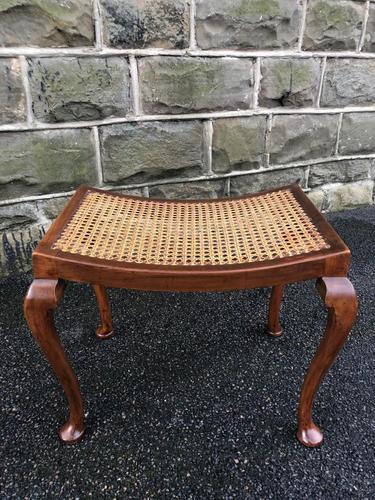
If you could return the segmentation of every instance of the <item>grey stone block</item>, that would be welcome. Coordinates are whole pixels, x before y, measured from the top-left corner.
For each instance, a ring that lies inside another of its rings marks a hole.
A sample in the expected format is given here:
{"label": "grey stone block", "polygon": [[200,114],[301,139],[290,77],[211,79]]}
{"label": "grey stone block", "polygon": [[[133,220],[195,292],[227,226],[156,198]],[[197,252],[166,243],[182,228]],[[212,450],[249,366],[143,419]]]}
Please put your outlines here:
{"label": "grey stone block", "polygon": [[342,154],[358,154],[375,153],[375,132],[374,134],[375,113],[349,113],[344,115],[341,129],[339,145],[339,152]]}
{"label": "grey stone block", "polygon": [[281,59],[263,59],[261,67],[261,83],[259,99],[259,105],[267,107],[273,107],[278,106],[293,107],[310,106],[314,104],[318,93],[320,76],[320,61],[317,59],[303,59],[283,58]]}
{"label": "grey stone block", "polygon": [[197,15],[196,20],[196,34],[198,46],[204,49],[220,48],[247,49],[288,48],[296,46],[298,39],[299,28],[301,20],[301,2],[297,0],[219,0],[196,0]]}
{"label": "grey stone block", "polygon": [[0,59],[0,124],[8,124],[26,120],[25,99],[22,81],[21,70],[19,59]]}
{"label": "grey stone block", "polygon": [[225,196],[225,181],[221,180],[210,180],[208,181],[190,182],[170,184],[166,184],[149,187],[149,193],[151,198],[160,198],[183,199],[214,199]]}
{"label": "grey stone block", "polygon": [[46,1],[34,0],[3,0],[0,4],[0,46],[28,46],[51,47],[63,47],[92,45],[94,41],[94,22],[92,16],[92,0],[50,0]]}
{"label": "grey stone block", "polygon": [[6,231],[2,233],[0,249],[0,276],[6,276],[12,274],[29,271],[31,268],[31,260],[32,252],[45,234],[47,227],[40,225],[33,224],[26,227],[14,228],[10,231]]}
{"label": "grey stone block", "polygon": [[116,192],[121,194],[133,196],[139,196],[144,197],[146,196],[144,191],[142,190],[145,188],[130,188],[128,189],[116,189]]}
{"label": "grey stone block", "polygon": [[334,154],[336,141],[338,122],[338,116],[334,115],[281,115],[274,117],[270,140],[270,160],[271,164],[279,164],[312,159],[313,158],[323,158],[328,157]]}
{"label": "grey stone block", "polygon": [[360,40],[364,16],[364,3],[360,3],[347,0],[309,0],[306,21],[306,26],[303,44],[303,48],[307,50],[355,50]]}
{"label": "grey stone block", "polygon": [[40,215],[36,202],[26,202],[22,203],[18,203],[2,206],[0,206],[0,231],[2,232],[6,231],[11,232],[22,228],[27,229],[31,225],[39,223]]}
{"label": "grey stone block", "polygon": [[337,184],[325,187],[327,195],[328,203],[328,210],[333,211],[337,211],[351,208],[363,205],[368,205],[372,204],[374,181],[370,180],[365,180],[346,184]]}
{"label": "grey stone block", "polygon": [[247,118],[232,118],[216,120],[213,125],[213,142],[212,146],[213,168],[214,172],[227,172],[231,170],[246,170],[261,167],[265,152],[266,117],[262,116],[254,116]]}
{"label": "grey stone block", "polygon": [[297,182],[304,187],[305,186],[306,178],[305,169],[300,167],[292,168],[272,171],[272,170],[265,172],[253,174],[249,174],[241,176],[231,177],[230,182],[230,195],[243,195],[249,193],[254,193],[287,185]]}
{"label": "grey stone block", "polygon": [[4,276],[8,274],[25,271],[31,269],[31,257],[32,251],[36,246],[44,234],[46,229],[49,225],[50,221],[44,218],[38,208],[37,202],[23,202],[4,206],[0,206],[0,228],[1,234],[0,257],[0,276]]}
{"label": "grey stone block", "polygon": [[97,179],[95,161],[95,151],[91,139],[89,130],[83,129],[75,129],[71,130],[56,130],[18,133],[0,133],[0,149],[2,153],[0,157],[0,199],[6,199],[39,194],[71,190],[82,183],[88,183],[95,184]]}
{"label": "grey stone block", "polygon": [[96,120],[111,116],[123,116],[131,110],[130,81],[128,65],[125,59],[120,57],[102,58],[83,58],[65,57],[63,58],[52,58],[30,59],[28,63],[34,113],[37,119],[46,122],[60,122],[65,121]]}
{"label": "grey stone block", "polygon": [[343,59],[328,59],[324,80],[321,102],[322,106],[328,106],[335,107],[362,104],[371,104],[375,102],[375,60]]}
{"label": "grey stone block", "polygon": [[365,36],[365,40],[363,48],[363,51],[374,52],[375,52],[375,4],[371,4],[370,7],[369,15],[366,32]]}
{"label": "grey stone block", "polygon": [[307,193],[309,198],[320,211],[325,210],[326,206],[325,199],[327,198],[323,189],[315,189]]}
{"label": "grey stone block", "polygon": [[220,58],[158,57],[142,58],[139,63],[139,68],[143,109],[147,113],[185,113],[195,111],[249,109],[252,95],[253,65],[251,60],[242,59]]}
{"label": "grey stone block", "polygon": [[43,216],[46,219],[52,221],[57,218],[60,213],[71,197],[69,196],[62,196],[64,197],[59,197],[42,200],[38,200],[36,203],[39,214]]}
{"label": "grey stone block", "polygon": [[369,174],[371,166],[375,164],[375,161],[370,159],[357,159],[353,160],[347,160],[311,165],[308,183],[310,187],[317,187],[328,183],[349,182],[366,179]]}
{"label": "grey stone block", "polygon": [[142,182],[146,180],[168,177],[199,175],[203,170],[203,124],[194,120],[186,122],[151,122],[140,124],[130,124],[116,125],[100,128],[100,133],[102,152],[102,160],[105,181],[109,183]]}
{"label": "grey stone block", "polygon": [[163,48],[183,48],[189,46],[189,1],[185,0],[125,0],[102,0],[104,23],[104,36],[107,44],[115,47],[134,48],[156,47]]}

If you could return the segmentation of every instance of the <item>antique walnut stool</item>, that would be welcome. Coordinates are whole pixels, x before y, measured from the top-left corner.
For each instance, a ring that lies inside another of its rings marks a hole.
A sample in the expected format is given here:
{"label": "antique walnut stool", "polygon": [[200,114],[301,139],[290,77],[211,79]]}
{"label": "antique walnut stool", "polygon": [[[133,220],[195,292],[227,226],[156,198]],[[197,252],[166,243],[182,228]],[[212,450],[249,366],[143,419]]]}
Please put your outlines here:
{"label": "antique walnut stool", "polygon": [[279,336],[282,332],[279,322],[279,313],[284,284],[317,278],[317,288],[329,311],[325,334],[306,374],[300,397],[297,436],[301,443],[310,447],[319,446],[324,436],[312,419],[313,401],[320,383],[345,341],[356,317],[357,303],[355,291],[347,277],[350,255],[348,248],[300,188],[297,184],[257,194],[216,200],[154,200],[117,194],[84,186],[79,187],[33,253],[33,281],[25,299],[25,314],[32,333],[49,361],[65,392],[70,411],[69,419],[58,432],[64,443],[76,442],[84,432],[83,404],[77,379],[65,354],[54,326],[53,313],[62,295],[65,280],[92,284],[97,298],[102,323],[95,334],[105,340],[113,335],[110,310],[105,288],[112,287],[157,291],[220,291],[272,286],[267,330],[270,335]]}

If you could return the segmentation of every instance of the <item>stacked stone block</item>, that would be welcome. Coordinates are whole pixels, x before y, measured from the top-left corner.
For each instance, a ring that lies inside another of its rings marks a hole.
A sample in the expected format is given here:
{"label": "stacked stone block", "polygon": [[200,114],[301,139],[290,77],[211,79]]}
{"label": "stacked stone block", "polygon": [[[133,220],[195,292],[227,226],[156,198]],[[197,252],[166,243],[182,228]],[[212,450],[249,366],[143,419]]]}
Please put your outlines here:
{"label": "stacked stone block", "polygon": [[179,198],[212,198],[244,194],[298,181],[321,210],[336,210],[372,203],[375,169],[375,0],[88,0],[6,0],[0,3],[0,223],[2,234],[0,253],[0,274],[29,268],[31,252],[74,189],[82,183],[143,196]]}

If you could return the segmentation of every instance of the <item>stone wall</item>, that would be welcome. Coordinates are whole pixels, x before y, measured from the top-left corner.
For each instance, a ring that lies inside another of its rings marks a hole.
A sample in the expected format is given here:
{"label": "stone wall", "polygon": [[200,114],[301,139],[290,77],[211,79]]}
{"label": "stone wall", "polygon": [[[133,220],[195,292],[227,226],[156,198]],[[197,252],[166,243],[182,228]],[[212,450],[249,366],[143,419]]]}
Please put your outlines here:
{"label": "stone wall", "polygon": [[355,0],[92,0],[1,0],[0,8],[0,226],[2,233],[0,268],[2,274],[29,268],[31,252],[72,191],[82,183],[153,197],[211,197],[235,195],[298,181],[321,210],[337,210],[372,203],[375,172],[375,1]]}

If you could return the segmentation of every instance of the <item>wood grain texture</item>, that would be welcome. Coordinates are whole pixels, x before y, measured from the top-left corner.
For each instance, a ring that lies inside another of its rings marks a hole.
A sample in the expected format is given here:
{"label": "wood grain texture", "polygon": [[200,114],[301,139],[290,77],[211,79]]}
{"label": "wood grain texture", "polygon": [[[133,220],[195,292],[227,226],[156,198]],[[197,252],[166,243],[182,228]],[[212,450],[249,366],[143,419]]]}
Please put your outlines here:
{"label": "wood grain texture", "polygon": [[317,288],[328,309],[328,319],[325,333],[305,377],[301,392],[298,415],[298,427],[297,436],[300,442],[306,446],[311,447],[319,446],[323,440],[323,433],[314,423],[312,419],[312,408],[314,399],[322,379],[332,364],[346,340],[356,317],[357,309],[357,298],[352,283],[346,278],[339,278],[330,277],[317,279]]}
{"label": "wood grain texture", "polygon": [[55,329],[53,317],[53,312],[56,307],[63,293],[64,285],[62,281],[37,279],[34,280],[29,289],[24,302],[24,312],[31,331],[35,339],[44,353],[62,386],[69,405],[70,413],[68,421],[59,429],[59,435],[62,441],[66,443],[71,443],[75,442],[81,438],[84,432],[83,411],[83,404],[77,379],[67,358]]}

